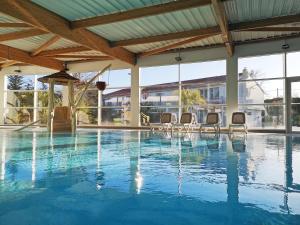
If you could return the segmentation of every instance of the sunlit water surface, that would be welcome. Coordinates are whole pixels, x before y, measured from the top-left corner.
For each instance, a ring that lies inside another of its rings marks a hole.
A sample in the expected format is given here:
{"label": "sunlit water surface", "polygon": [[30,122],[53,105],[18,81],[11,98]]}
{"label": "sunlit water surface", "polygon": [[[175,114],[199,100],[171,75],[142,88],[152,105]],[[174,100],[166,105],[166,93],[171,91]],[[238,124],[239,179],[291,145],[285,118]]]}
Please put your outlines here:
{"label": "sunlit water surface", "polygon": [[300,224],[300,137],[288,137],[281,135],[237,135],[229,139],[227,135],[220,136],[195,134],[170,136],[160,133],[153,134],[146,131],[105,131],[95,130],[90,132],[80,131],[75,135],[67,134],[56,134],[52,137],[43,132],[0,132],[0,154],[1,158],[0,189],[0,225],[37,225],[122,224],[138,225],[159,224],[164,225],[213,224],[283,224],[287,225]]}

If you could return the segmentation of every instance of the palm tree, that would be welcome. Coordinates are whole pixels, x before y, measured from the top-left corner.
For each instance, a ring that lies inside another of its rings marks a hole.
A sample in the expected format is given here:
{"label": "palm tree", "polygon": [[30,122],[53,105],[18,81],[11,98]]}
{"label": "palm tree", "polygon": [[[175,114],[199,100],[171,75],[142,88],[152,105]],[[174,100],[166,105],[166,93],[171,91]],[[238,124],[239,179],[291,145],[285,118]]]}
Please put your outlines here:
{"label": "palm tree", "polygon": [[189,112],[194,105],[198,105],[198,106],[207,104],[206,103],[206,101],[204,97],[202,96],[201,95],[199,90],[195,89],[183,89],[181,95],[181,100],[183,108],[183,112]]}

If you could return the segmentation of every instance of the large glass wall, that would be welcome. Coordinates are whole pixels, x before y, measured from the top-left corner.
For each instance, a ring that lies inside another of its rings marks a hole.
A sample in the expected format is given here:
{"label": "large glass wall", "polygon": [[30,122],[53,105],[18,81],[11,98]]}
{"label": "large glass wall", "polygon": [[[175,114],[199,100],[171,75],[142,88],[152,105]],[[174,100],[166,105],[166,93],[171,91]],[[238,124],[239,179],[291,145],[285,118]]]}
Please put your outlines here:
{"label": "large glass wall", "polygon": [[284,81],[285,77],[284,66],[284,54],[277,54],[275,55],[259,56],[255,57],[241,58],[238,60],[239,72],[238,78],[239,82],[239,91],[238,96],[239,110],[246,113],[248,128],[284,129],[285,121],[285,116]]}
{"label": "large glass wall", "polygon": [[215,61],[196,63],[182,64],[180,67],[181,89],[181,104],[183,112],[192,112],[196,114],[198,119],[199,123],[206,123],[206,116],[208,112],[215,112],[219,113],[220,118],[222,126],[226,126],[226,60],[221,60],[219,61]]}
{"label": "large glass wall", "polygon": [[[41,120],[40,123],[45,125],[47,118],[48,96],[48,85],[46,85],[37,81],[38,75],[25,75],[25,76],[16,74],[18,75],[9,75],[5,77],[6,88],[4,92],[4,98],[5,102],[4,109],[4,124],[12,125],[25,124],[38,120]],[[61,105],[62,101],[62,94],[61,87],[57,86],[55,90],[55,105]]]}
{"label": "large glass wall", "polygon": [[159,123],[161,112],[169,112],[176,113],[178,117],[181,112],[192,112],[196,114],[200,123],[205,122],[207,112],[218,112],[220,116],[223,126],[225,126],[226,120],[225,114],[226,106],[226,64],[225,59],[221,61],[182,64],[154,67],[146,67],[141,69],[140,81],[141,87],[141,112],[149,116],[152,123]]}
{"label": "large glass wall", "polygon": [[149,116],[150,116],[150,123],[156,123],[160,122],[160,117],[161,113],[166,112],[176,113],[178,117],[179,107],[179,69],[178,65],[167,65],[169,66],[150,67],[142,68],[140,76],[141,94],[140,104],[141,108],[140,107],[141,112]]}
{"label": "large glass wall", "polygon": [[[98,125],[98,98],[99,92],[95,85],[96,80],[93,84],[92,83],[83,97],[81,102],[78,108],[77,115],[77,121],[78,125]],[[80,79],[80,83],[76,84],[74,89],[76,93],[80,93],[79,92],[89,80],[93,78],[96,74],[96,72],[88,72],[86,73],[75,73],[72,75],[79,79]],[[75,100],[77,96],[75,94]]]}
{"label": "large glass wall", "polygon": [[101,125],[108,126],[125,126],[130,124],[131,113],[130,109],[131,81],[131,69],[123,69],[121,70],[115,70],[107,71],[104,75],[100,77],[101,81],[105,81],[107,83],[107,87],[100,95],[99,101],[99,105],[101,108],[100,112],[101,116]]}

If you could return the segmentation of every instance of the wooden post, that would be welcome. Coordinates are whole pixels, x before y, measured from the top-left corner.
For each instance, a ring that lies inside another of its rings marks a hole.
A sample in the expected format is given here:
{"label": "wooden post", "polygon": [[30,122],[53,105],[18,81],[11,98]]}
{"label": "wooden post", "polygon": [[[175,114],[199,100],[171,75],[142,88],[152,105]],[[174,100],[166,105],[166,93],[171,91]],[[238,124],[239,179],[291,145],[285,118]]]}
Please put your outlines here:
{"label": "wooden post", "polygon": [[49,83],[49,87],[48,102],[48,113],[47,128],[49,132],[52,132],[52,115],[54,104],[54,85],[55,83],[53,79],[50,79]]}
{"label": "wooden post", "polygon": [[69,106],[71,110],[71,117],[72,123],[71,121],[72,127],[72,132],[74,133],[76,130],[77,124],[76,111],[76,107],[74,101],[74,82],[70,80],[69,82],[68,80],[68,94],[69,102]]}

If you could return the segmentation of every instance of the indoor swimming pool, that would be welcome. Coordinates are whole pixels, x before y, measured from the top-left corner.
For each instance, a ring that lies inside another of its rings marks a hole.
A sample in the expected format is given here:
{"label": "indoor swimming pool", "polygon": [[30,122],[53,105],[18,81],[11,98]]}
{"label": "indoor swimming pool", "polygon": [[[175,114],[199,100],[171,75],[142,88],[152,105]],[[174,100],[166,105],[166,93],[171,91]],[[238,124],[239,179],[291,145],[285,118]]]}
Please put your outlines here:
{"label": "indoor swimming pool", "polygon": [[45,132],[25,132],[0,131],[0,225],[41,225],[118,224],[172,225],[185,224],[248,224],[260,224],[293,225],[300,224],[300,137],[275,134],[237,134],[233,136],[194,133],[190,134],[176,134],[152,133],[147,131],[95,130],[90,131],[80,130],[75,135],[60,133],[52,136]]}

